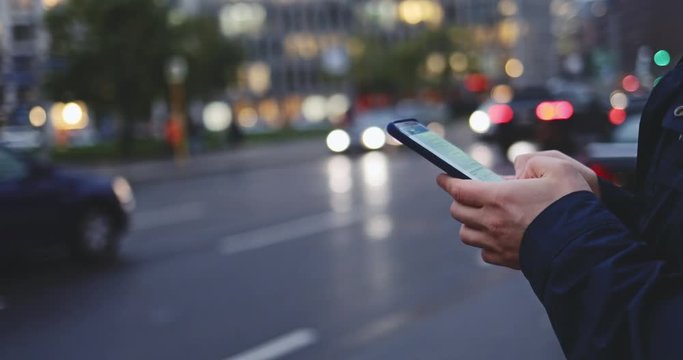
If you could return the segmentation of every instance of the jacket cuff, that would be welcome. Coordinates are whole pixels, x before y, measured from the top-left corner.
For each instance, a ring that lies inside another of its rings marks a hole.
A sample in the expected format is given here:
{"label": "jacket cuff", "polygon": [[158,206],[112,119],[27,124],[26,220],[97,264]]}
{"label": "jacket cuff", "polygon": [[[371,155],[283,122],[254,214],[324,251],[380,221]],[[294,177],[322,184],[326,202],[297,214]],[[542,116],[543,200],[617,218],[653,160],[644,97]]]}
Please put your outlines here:
{"label": "jacket cuff", "polygon": [[598,183],[599,185],[601,198],[603,202],[608,208],[612,208],[613,206],[617,206],[624,201],[624,190],[609,182],[601,178],[598,178]]}
{"label": "jacket cuff", "polygon": [[570,242],[586,232],[605,225],[605,216],[586,216],[593,214],[596,207],[604,209],[600,201],[591,191],[579,191],[567,195],[559,199],[544,210],[534,219],[525,232],[520,249],[520,266],[523,273],[530,283],[537,296],[541,299],[552,263],[555,258]]}

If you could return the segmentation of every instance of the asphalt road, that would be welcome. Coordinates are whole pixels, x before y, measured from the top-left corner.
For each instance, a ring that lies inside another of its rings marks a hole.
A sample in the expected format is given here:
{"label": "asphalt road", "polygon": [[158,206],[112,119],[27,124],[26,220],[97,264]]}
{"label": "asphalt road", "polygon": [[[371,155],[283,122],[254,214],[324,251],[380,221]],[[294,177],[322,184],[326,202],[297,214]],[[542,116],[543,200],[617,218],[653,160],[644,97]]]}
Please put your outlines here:
{"label": "asphalt road", "polygon": [[96,268],[81,268],[62,258],[38,259],[5,271],[0,279],[0,359],[205,359],[209,360],[310,359],[557,359],[564,358],[543,310],[520,273],[484,265],[475,250],[463,246],[458,239],[458,224],[448,216],[449,199],[434,183],[439,170],[406,150],[350,156],[325,154],[302,162],[291,161],[181,179],[144,183],[136,188],[138,209],[119,264]]}

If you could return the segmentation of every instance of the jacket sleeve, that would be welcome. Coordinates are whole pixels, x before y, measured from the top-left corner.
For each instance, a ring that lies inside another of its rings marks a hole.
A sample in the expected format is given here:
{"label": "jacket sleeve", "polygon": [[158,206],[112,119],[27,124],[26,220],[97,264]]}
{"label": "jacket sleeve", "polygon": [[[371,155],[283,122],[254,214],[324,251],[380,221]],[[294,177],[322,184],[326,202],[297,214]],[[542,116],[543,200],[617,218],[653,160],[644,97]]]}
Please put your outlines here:
{"label": "jacket sleeve", "polygon": [[625,224],[630,227],[633,226],[630,230],[635,230],[635,225],[638,223],[640,206],[635,195],[599,177],[599,183],[601,195],[601,199],[606,207]]}
{"label": "jacket sleeve", "polygon": [[520,252],[521,268],[547,312],[563,350],[569,359],[661,359],[680,358],[683,354],[683,276],[668,269],[664,262],[656,259],[651,248],[634,237],[631,231],[590,192],[577,192],[568,195],[551,205],[534,220],[525,233]]}

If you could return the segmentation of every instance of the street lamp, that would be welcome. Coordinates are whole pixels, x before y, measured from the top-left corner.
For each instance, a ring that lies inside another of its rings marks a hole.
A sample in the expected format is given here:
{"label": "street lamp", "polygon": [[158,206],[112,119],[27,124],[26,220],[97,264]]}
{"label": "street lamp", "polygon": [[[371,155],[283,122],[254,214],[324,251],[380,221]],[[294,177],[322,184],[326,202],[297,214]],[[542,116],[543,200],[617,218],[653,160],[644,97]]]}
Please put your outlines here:
{"label": "street lamp", "polygon": [[176,55],[170,58],[166,65],[166,73],[170,96],[170,118],[167,127],[166,135],[174,150],[174,154],[177,164],[182,164],[184,160],[189,158],[186,135],[186,119],[184,107],[185,99],[184,83],[187,76],[188,68],[187,60],[181,56]]}

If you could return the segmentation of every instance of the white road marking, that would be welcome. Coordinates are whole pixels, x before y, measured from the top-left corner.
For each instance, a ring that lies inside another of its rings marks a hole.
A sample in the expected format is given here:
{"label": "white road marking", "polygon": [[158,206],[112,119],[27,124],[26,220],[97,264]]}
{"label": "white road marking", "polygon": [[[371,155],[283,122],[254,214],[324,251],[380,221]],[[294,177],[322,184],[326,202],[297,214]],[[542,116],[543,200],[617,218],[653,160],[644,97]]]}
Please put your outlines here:
{"label": "white road marking", "polygon": [[334,229],[342,228],[362,221],[365,216],[363,211],[353,211],[345,214],[332,212],[328,212],[302,218],[238,234],[228,236],[221,240],[220,250],[223,254],[230,255],[238,253],[262,248],[284,242],[295,240]]}
{"label": "white road marking", "polygon": [[274,339],[267,342],[254,348],[233,356],[227,358],[224,360],[267,360],[276,359],[284,356],[315,343],[318,339],[317,333],[311,329],[299,329]]}
{"label": "white road marking", "polygon": [[138,212],[133,215],[133,230],[144,230],[197,220],[204,216],[206,212],[206,205],[201,202],[192,202],[190,203],[180,204],[158,209]]}

